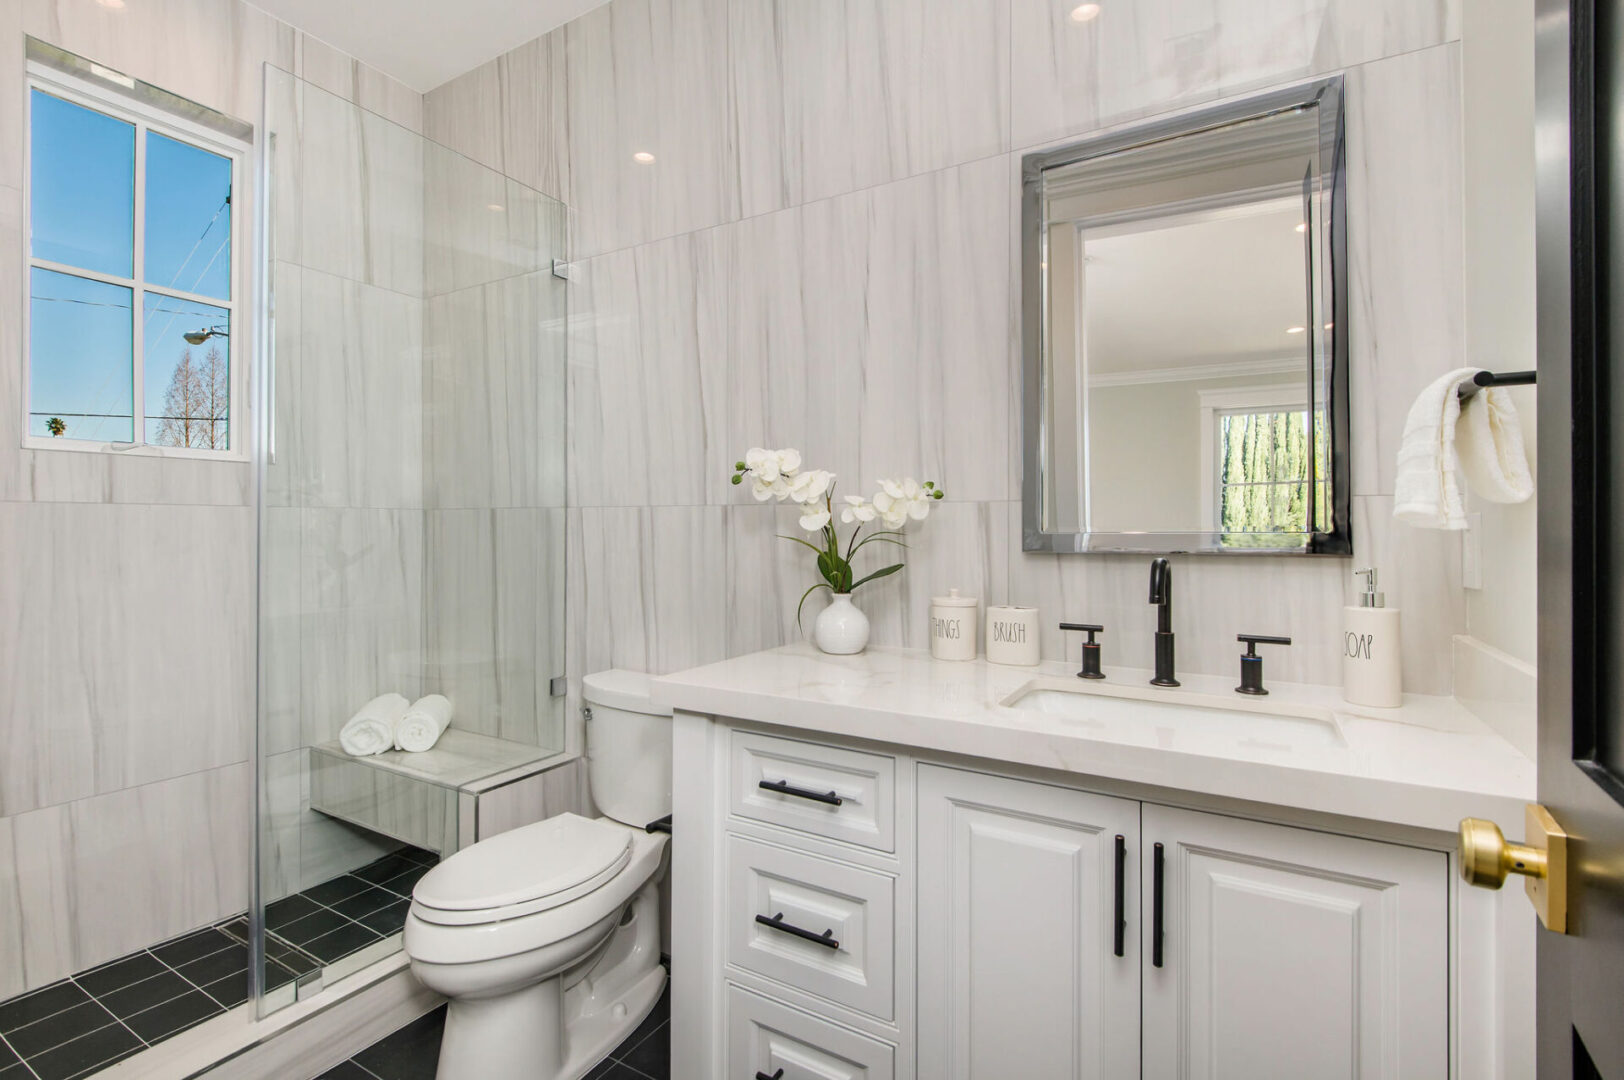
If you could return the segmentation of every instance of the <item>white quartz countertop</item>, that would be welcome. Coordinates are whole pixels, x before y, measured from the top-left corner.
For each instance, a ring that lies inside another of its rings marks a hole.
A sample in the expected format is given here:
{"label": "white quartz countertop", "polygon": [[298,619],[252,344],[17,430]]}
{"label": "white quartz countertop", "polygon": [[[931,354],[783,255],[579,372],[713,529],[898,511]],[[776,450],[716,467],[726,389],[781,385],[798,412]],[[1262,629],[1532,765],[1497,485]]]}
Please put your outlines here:
{"label": "white quartz countertop", "polygon": [[1343,703],[1340,688],[1274,683],[1259,709],[1298,709],[1325,717],[1332,730],[1319,738],[1273,739],[1234,733],[1221,715],[1210,728],[1201,723],[1203,705],[1234,699],[1235,678],[1182,674],[1180,689],[1147,688],[1151,699],[1107,695],[1147,684],[1149,672],[1107,667],[1103,692],[1072,701],[1072,716],[1002,705],[1036,679],[1043,686],[1067,689],[1077,684],[1074,666],[1052,661],[1035,668],[933,660],[927,652],[877,647],[850,657],[827,656],[808,644],[796,644],[657,678],[652,684],[655,702],[676,710],[759,722],[808,733],[857,738],[903,746],[1426,829],[1452,831],[1466,815],[1494,820],[1511,835],[1521,835],[1523,804],[1535,798],[1535,765],[1452,697],[1411,696],[1397,709],[1367,709]]}

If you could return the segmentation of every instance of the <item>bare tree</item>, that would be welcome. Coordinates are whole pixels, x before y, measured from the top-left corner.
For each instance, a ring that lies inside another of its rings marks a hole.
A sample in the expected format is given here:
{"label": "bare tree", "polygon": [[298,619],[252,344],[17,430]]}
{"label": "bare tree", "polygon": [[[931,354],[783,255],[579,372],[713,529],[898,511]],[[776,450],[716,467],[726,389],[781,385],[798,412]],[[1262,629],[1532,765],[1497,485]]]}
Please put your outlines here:
{"label": "bare tree", "polygon": [[156,445],[216,449],[228,449],[230,388],[229,363],[217,346],[211,346],[202,361],[195,361],[190,347],[184,350],[165,394],[163,409],[153,441]]}

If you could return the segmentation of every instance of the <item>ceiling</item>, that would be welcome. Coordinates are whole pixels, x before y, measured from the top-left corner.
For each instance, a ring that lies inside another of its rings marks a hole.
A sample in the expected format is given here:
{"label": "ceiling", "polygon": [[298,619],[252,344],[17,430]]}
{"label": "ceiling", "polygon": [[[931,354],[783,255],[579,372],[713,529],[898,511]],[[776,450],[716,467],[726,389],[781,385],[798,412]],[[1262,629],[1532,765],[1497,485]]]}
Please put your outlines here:
{"label": "ceiling", "polygon": [[251,0],[256,6],[395,78],[422,94],[599,6],[605,0]]}

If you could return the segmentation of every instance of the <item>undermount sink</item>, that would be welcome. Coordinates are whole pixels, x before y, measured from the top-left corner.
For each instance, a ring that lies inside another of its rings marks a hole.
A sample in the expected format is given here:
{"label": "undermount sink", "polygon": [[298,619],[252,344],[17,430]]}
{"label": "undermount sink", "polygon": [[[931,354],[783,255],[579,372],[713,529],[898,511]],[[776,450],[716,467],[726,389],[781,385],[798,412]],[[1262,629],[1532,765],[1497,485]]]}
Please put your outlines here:
{"label": "undermount sink", "polygon": [[1217,743],[1251,749],[1264,754],[1320,749],[1340,749],[1346,746],[1334,714],[1329,709],[1266,698],[1234,698],[1194,691],[1112,683],[1039,678],[1028,683],[999,703],[1006,707],[1050,715],[1078,725],[1106,729],[1171,749],[1197,750]]}

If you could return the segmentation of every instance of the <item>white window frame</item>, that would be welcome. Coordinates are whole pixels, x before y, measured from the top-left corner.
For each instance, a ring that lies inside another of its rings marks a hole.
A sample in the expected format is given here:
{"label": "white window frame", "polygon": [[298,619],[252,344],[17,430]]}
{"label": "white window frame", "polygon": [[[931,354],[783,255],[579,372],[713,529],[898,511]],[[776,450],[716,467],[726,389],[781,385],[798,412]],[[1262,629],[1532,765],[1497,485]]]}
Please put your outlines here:
{"label": "white window frame", "polygon": [[[23,444],[26,449],[245,462],[250,459],[251,428],[247,414],[250,327],[243,299],[246,189],[251,146],[212,129],[31,60],[27,65],[23,151],[22,398]],[[37,258],[33,256],[31,191],[34,94],[36,90],[135,126],[134,248],[131,279]],[[103,442],[34,435],[31,430],[32,328],[32,271],[37,268],[131,289],[132,303],[133,442]],[[144,260],[147,132],[151,131],[231,160],[230,297],[223,299],[145,283]],[[228,449],[160,446],[147,442],[144,376],[145,299],[148,292],[226,310],[230,329],[225,341],[229,375]]]}
{"label": "white window frame", "polygon": [[1225,415],[1309,410],[1306,387],[1276,384],[1200,391],[1201,440],[1200,487],[1202,503],[1202,519],[1210,524],[1215,531],[1223,531],[1217,519],[1218,507],[1217,497],[1222,481],[1217,451],[1218,417]]}

